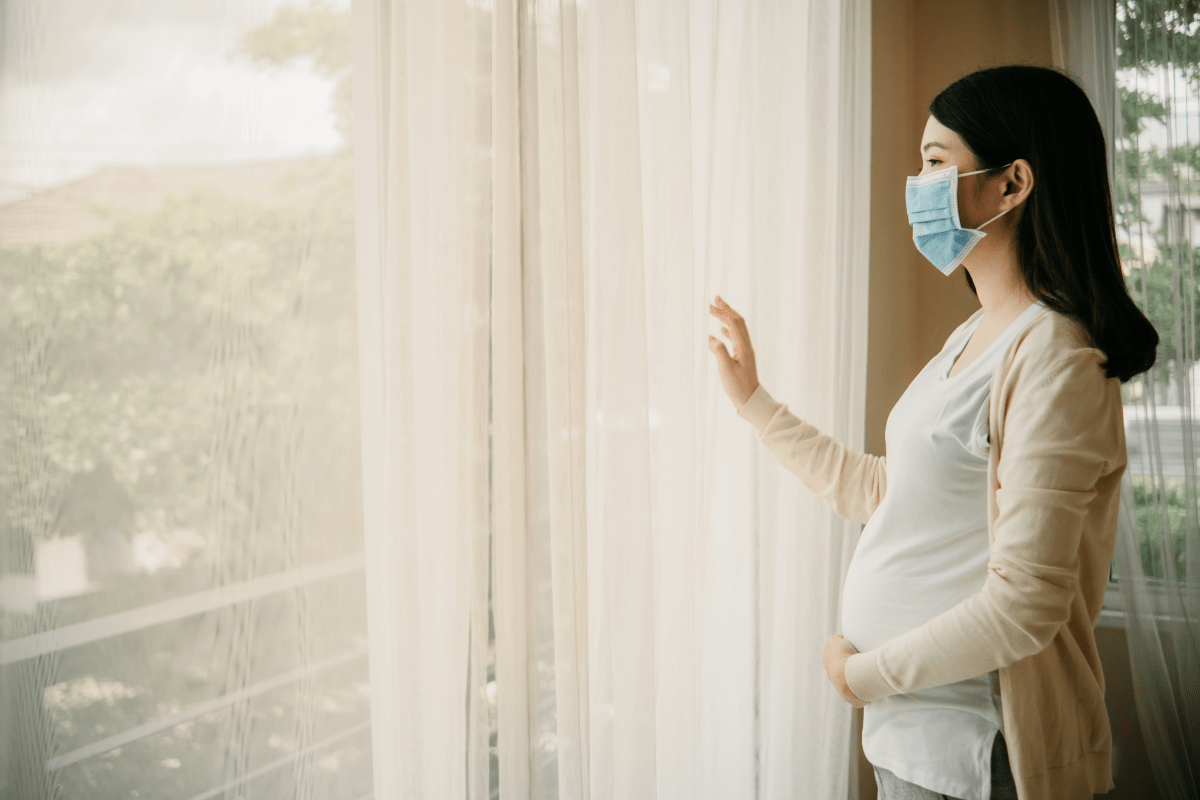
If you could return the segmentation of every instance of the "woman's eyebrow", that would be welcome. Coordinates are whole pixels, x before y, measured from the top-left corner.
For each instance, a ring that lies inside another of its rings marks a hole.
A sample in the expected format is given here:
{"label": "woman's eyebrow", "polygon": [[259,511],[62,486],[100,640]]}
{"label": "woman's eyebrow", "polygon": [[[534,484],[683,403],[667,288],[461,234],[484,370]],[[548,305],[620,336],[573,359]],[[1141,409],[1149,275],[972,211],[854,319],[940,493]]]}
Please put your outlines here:
{"label": "woman's eyebrow", "polygon": [[929,142],[921,147],[922,152],[926,151],[929,147],[939,147],[943,149],[950,149],[943,144],[939,142],[933,141],[935,142]]}

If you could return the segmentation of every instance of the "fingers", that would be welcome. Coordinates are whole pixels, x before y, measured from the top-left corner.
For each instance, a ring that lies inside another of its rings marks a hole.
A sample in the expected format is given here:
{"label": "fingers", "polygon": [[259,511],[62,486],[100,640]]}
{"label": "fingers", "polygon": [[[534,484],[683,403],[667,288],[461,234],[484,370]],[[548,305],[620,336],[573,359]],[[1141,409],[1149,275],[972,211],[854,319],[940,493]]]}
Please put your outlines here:
{"label": "fingers", "polygon": [[726,335],[732,340],[749,341],[749,334],[744,318],[718,296],[716,302],[710,304],[710,312],[728,325],[731,330],[726,330]]}
{"label": "fingers", "polygon": [[741,314],[739,314],[722,299],[718,295],[714,302],[710,303],[710,308],[714,314],[721,318],[735,323],[742,320]]}
{"label": "fingers", "polygon": [[726,317],[736,323],[744,324],[744,318],[722,299],[718,295],[716,299],[715,307]]}
{"label": "fingers", "polygon": [[744,318],[721,300],[716,303],[710,303],[710,312],[726,325],[725,332],[729,338],[742,337],[749,338],[748,331]]}
{"label": "fingers", "polygon": [[710,348],[715,352],[714,345],[719,343],[722,352],[732,360],[737,361],[738,357],[734,354],[742,352],[735,337],[730,334],[730,332],[726,326],[722,326],[722,332],[730,341],[731,350],[727,350],[725,342],[711,334],[709,344]]}

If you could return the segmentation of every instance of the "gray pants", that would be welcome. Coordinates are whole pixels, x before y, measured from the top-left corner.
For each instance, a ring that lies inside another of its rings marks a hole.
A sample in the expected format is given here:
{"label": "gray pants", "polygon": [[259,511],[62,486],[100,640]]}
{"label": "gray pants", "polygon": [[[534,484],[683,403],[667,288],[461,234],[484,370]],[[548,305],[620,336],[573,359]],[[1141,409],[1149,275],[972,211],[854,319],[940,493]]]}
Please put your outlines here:
{"label": "gray pants", "polygon": [[[876,765],[874,769],[878,788],[878,800],[958,800],[903,780],[890,771]],[[994,741],[991,759],[991,800],[1018,800],[1015,783],[1009,763],[1006,744],[1001,733],[997,733]]]}

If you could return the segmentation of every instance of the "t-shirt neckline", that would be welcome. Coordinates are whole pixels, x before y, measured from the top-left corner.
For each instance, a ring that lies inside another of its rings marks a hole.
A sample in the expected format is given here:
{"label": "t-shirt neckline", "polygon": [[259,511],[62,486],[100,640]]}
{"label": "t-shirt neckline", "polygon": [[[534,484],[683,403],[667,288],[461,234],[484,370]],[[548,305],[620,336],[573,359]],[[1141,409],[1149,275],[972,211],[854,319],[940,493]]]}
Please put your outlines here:
{"label": "t-shirt neckline", "polygon": [[1019,314],[996,338],[988,347],[958,374],[950,377],[949,373],[969,343],[974,332],[977,328],[982,316],[974,322],[969,331],[964,332],[964,341],[954,354],[945,368],[939,371],[939,381],[953,381],[969,372],[988,356],[1006,339],[1013,328],[1024,321],[1036,309],[1047,307],[1043,301],[1037,300]]}

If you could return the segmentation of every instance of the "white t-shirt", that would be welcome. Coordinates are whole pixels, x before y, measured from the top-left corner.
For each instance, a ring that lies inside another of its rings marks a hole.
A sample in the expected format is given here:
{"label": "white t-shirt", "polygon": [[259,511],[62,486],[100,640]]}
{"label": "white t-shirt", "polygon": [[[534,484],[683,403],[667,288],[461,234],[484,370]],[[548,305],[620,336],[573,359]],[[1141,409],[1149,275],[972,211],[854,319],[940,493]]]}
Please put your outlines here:
{"label": "white t-shirt", "polygon": [[[946,375],[978,325],[978,320],[952,337],[911,383],[890,412],[885,428],[887,485],[885,496],[862,530],[844,585],[842,609],[843,635],[858,651],[870,650],[921,625],[979,591],[984,583],[989,555],[986,506],[987,488],[989,390],[993,371],[1009,342],[1046,307],[1039,301],[1021,313],[983,353],[952,378]],[[992,672],[959,682],[881,698],[864,707],[863,749],[868,761],[926,789],[966,800],[990,800],[990,759],[994,735],[1003,729],[997,672]]]}

